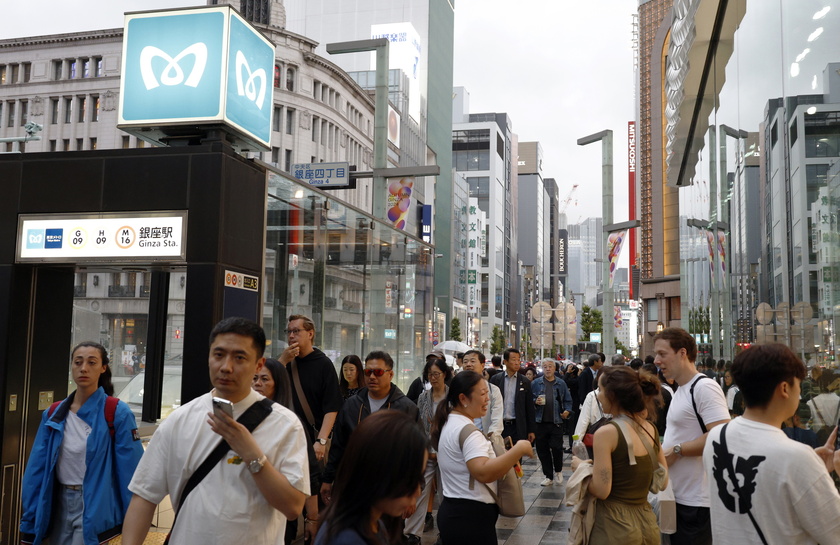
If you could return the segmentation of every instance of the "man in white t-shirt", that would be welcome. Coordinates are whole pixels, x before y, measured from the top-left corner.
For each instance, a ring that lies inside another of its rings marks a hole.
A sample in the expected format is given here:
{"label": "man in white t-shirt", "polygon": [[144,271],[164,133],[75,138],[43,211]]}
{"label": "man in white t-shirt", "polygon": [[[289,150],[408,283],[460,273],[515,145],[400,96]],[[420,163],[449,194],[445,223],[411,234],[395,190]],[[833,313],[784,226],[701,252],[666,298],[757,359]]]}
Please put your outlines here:
{"label": "man in white t-shirt", "polygon": [[[123,544],[141,545],[149,529],[156,506],[169,494],[177,512],[170,543],[174,545],[189,543],[245,543],[263,545],[275,545],[284,532],[286,520],[298,517],[310,492],[306,438],[300,419],[291,411],[276,403],[270,404],[270,412],[252,432],[234,419],[265,398],[251,389],[253,378],[264,362],[265,334],[259,325],[243,318],[227,318],[215,326],[210,337],[209,373],[214,390],[178,408],[164,421],[153,437],[129,485],[133,495],[123,526]],[[180,505],[185,483],[222,440],[226,440],[230,449]],[[233,404],[233,419],[226,414],[214,415],[212,397],[224,398]]]}
{"label": "man in white t-shirt", "polygon": [[672,545],[711,545],[712,539],[709,506],[709,489],[701,458],[709,430],[730,420],[724,392],[716,381],[697,371],[695,363],[697,352],[695,339],[681,328],[667,328],[654,337],[655,363],[667,379],[676,381],[679,386],[672,399],[666,419],[666,429],[662,444],[669,468],[669,475],[677,506],[677,531],[670,536]]}
{"label": "man in white t-shirt", "polygon": [[710,481],[712,526],[715,542],[763,545],[802,545],[840,543],[840,497],[830,476],[830,471],[840,471],[840,452],[833,449],[837,431],[835,427],[827,444],[815,451],[807,445],[791,440],[780,429],[782,424],[799,406],[801,380],[805,378],[805,366],[789,348],[780,344],[755,345],[736,356],[731,369],[734,381],[740,386],[746,407],[743,416],[710,432],[703,454],[703,462]]}

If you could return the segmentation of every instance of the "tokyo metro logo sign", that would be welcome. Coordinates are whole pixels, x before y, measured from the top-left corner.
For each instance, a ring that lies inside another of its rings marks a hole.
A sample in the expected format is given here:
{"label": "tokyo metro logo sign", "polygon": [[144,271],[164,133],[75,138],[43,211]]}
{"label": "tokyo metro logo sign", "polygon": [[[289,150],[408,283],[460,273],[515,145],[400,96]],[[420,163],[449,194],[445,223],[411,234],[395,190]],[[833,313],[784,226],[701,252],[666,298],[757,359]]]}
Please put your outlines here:
{"label": "tokyo metro logo sign", "polygon": [[[156,47],[150,46],[143,48],[140,54],[140,71],[146,90],[154,89],[161,84],[171,86],[182,84],[193,88],[198,87],[207,63],[207,46],[203,43],[196,43],[187,47],[174,57],[170,57],[167,53]],[[184,72],[179,63],[182,59],[191,54],[194,58],[194,63],[189,75],[185,81]],[[167,62],[159,78],[155,74],[152,62],[157,57]]]}
{"label": "tokyo metro logo sign", "polygon": [[228,131],[259,148],[270,149],[271,125],[273,107],[271,79],[274,63],[274,45],[229,6],[219,6],[127,14],[123,50],[123,77],[121,82],[119,127],[129,132],[153,129],[166,133],[166,128],[178,125],[202,125],[230,127]]}

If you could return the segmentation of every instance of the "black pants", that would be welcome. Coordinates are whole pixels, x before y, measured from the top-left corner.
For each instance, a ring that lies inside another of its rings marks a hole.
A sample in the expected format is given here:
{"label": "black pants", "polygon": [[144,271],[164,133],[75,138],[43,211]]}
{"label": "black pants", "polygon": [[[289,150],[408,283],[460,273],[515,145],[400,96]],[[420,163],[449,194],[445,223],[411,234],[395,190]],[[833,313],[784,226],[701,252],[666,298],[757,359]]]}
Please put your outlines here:
{"label": "black pants", "polygon": [[536,448],[537,454],[542,466],[543,472],[546,478],[553,479],[555,472],[562,472],[563,464],[563,434],[564,428],[563,424],[546,423],[542,422],[536,424]]}
{"label": "black pants", "polygon": [[503,420],[503,427],[502,436],[506,438],[511,436],[512,443],[515,444],[518,440],[523,439],[528,439],[528,437],[520,437],[518,431],[517,424],[516,420]]}
{"label": "black pants", "polygon": [[671,545],[712,545],[712,536],[710,516],[710,509],[707,507],[698,507],[683,505],[676,503],[677,527],[677,532],[670,536]]}
{"label": "black pants", "polygon": [[494,504],[488,504],[473,500],[459,499],[453,499],[444,497],[438,511],[437,522],[442,544],[447,545],[497,545],[498,541],[495,527],[498,517],[498,506]]}

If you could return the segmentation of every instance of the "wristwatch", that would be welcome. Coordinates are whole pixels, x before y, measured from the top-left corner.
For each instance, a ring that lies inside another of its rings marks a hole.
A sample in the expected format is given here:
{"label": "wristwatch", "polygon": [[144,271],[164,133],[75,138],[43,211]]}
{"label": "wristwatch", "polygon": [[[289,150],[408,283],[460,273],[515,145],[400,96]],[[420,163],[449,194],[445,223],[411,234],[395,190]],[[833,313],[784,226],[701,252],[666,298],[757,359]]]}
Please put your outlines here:
{"label": "wristwatch", "polygon": [[260,458],[251,461],[247,463],[247,467],[252,474],[255,474],[261,471],[267,461],[267,457],[264,453]]}
{"label": "wristwatch", "polygon": [[317,441],[319,443],[322,445],[326,445],[327,441],[327,439],[323,438],[318,438]]}
{"label": "wristwatch", "polygon": [[681,444],[678,444],[673,447],[673,452],[679,456],[682,457],[682,448]]}

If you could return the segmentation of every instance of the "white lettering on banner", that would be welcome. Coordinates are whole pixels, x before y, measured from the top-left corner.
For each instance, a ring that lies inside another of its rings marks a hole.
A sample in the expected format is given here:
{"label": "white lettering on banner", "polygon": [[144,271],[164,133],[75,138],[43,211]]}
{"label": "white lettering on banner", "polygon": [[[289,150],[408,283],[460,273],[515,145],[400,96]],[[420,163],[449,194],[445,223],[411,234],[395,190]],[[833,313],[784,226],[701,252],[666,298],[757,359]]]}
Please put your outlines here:
{"label": "white lettering on banner", "polygon": [[[187,47],[173,58],[159,48],[152,46],[145,46],[140,54],[140,67],[142,79],[147,90],[154,89],[161,84],[169,86],[178,85],[182,83],[187,86],[197,87],[203,75],[207,61],[208,53],[207,47],[204,43],[198,42]],[[184,72],[179,64],[180,59],[193,54],[195,61],[189,76],[184,81]],[[160,58],[168,62],[162,71],[159,82],[155,75],[152,63],[153,58]]]}
{"label": "white lettering on banner", "polygon": [[629,172],[635,172],[636,162],[636,132],[635,123],[631,122],[628,127],[628,162]]}
{"label": "white lettering on banner", "polygon": [[[237,92],[239,96],[245,96],[251,101],[255,103],[258,109],[262,109],[264,102],[266,91],[266,72],[262,68],[252,72],[242,51],[237,51],[236,56],[236,74]],[[243,86],[243,70],[247,71],[248,78]],[[259,79],[259,90],[257,90],[255,80]]]}

